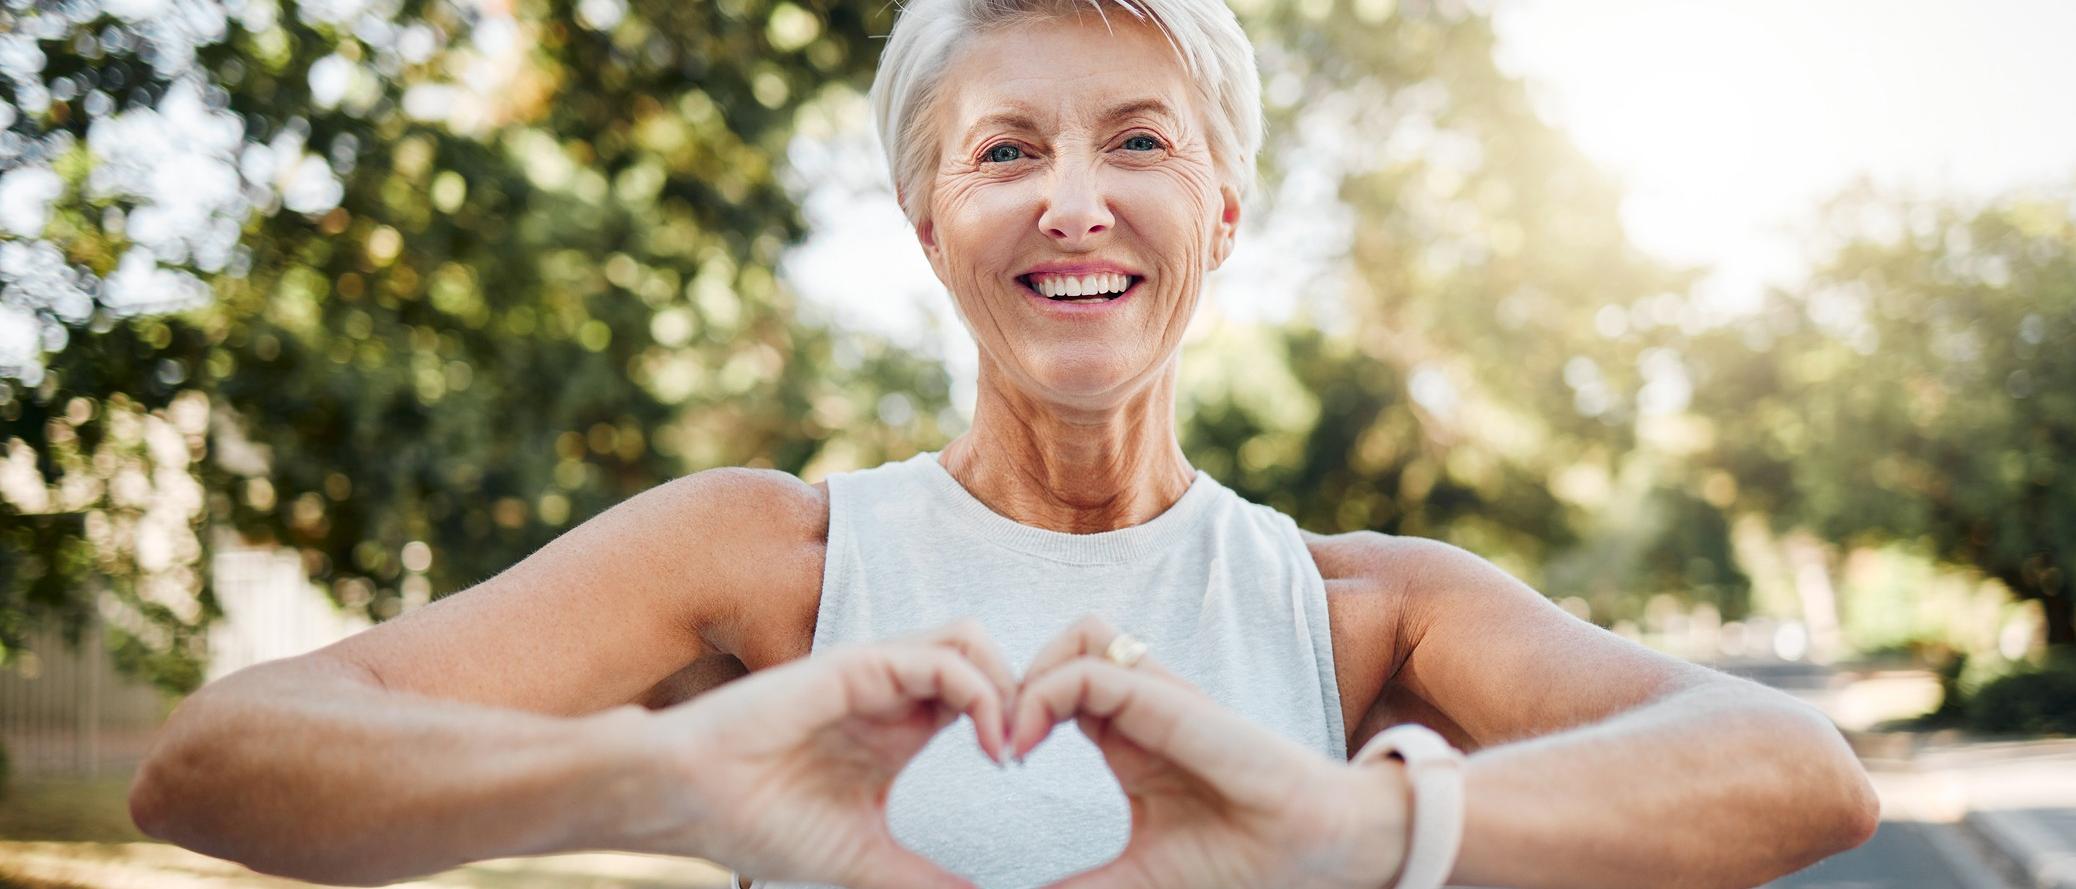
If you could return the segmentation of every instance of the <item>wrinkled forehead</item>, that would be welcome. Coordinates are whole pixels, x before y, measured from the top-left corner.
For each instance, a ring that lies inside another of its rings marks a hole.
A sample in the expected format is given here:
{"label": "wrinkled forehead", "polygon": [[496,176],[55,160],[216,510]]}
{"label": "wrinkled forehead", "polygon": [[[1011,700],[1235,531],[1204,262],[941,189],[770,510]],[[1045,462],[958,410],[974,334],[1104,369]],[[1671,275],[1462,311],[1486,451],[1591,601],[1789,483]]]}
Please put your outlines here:
{"label": "wrinkled forehead", "polygon": [[1194,128],[1201,123],[1196,93],[1172,45],[1154,26],[1114,13],[1107,26],[1093,16],[1019,23],[979,34],[955,55],[943,81],[937,115],[941,140],[952,147],[987,132],[1013,129],[1047,133],[1138,120],[1163,123],[1175,129]]}

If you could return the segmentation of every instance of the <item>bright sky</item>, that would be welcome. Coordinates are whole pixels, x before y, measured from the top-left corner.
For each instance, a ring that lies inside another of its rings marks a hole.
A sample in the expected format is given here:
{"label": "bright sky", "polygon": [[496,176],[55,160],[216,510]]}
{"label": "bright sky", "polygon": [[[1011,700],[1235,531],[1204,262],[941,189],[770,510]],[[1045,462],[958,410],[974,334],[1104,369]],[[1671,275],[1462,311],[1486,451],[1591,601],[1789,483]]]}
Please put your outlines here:
{"label": "bright sky", "polygon": [[1711,297],[1728,308],[1747,303],[1759,281],[1792,279],[1802,259],[1792,227],[1820,200],[1860,176],[1917,194],[1981,196],[2042,185],[2076,183],[2076,3],[2050,0],[1503,0],[1495,16],[1502,69],[1527,78],[1540,111],[1569,131],[1580,147],[1625,182],[1624,226],[1638,245],[1664,257],[1715,266],[1722,281]]}
{"label": "bright sky", "polygon": [[[1539,110],[1625,184],[1624,225],[1639,246],[1663,257],[1716,270],[1705,296],[1724,309],[1748,305],[1766,281],[1791,281],[1803,264],[1795,227],[1820,200],[1861,176],[1913,193],[1982,197],[2009,190],[2076,182],[2076,3],[2050,0],[1497,0],[1501,69],[1527,80]],[[970,410],[973,350],[886,188],[862,105],[840,114],[833,141],[802,140],[793,158],[813,187],[805,196],[812,237],[788,258],[787,277],[847,323],[895,334],[944,355],[955,375],[954,402]],[[1338,240],[1330,184],[1295,182],[1295,216],[1244,232],[1229,265],[1210,279],[1210,302],[1228,315],[1278,314],[1306,284],[1287,273],[1295,265],[1322,264]]]}

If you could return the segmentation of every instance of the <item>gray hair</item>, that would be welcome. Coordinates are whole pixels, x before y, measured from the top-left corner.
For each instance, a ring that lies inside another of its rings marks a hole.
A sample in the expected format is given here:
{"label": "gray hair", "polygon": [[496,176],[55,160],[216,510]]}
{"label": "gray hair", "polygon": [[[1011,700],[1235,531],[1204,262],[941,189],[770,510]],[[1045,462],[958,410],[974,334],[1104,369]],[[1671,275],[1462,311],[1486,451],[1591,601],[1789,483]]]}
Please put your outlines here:
{"label": "gray hair", "polygon": [[920,224],[928,204],[940,137],[931,123],[930,111],[941,91],[943,75],[958,48],[976,34],[1029,21],[1062,18],[1087,6],[1102,14],[1104,6],[1120,9],[1157,27],[1177,53],[1209,109],[1210,147],[1220,175],[1246,196],[1255,182],[1255,159],[1265,135],[1259,78],[1252,46],[1225,0],[907,0],[896,18],[870,90],[870,102],[896,193],[911,224]]}

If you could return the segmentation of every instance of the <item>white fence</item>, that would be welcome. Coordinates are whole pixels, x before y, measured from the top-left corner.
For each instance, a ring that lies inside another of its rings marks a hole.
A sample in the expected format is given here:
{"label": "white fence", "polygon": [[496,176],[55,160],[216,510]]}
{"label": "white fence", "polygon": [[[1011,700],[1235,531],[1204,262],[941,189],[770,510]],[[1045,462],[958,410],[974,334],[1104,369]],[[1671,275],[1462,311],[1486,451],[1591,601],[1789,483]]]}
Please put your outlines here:
{"label": "white fence", "polygon": [[149,685],[114,672],[98,624],[90,624],[75,650],[53,629],[33,633],[8,666],[0,669],[0,742],[6,745],[12,771],[17,774],[65,773],[92,776],[103,770],[133,767],[147,749],[151,731],[158,725],[167,706],[162,695]]}
{"label": "white fence", "polygon": [[344,614],[332,604],[327,595],[309,581],[294,551],[219,546],[211,563],[216,595],[225,617],[211,628],[208,637],[209,658],[204,678],[212,681],[254,663],[308,653],[370,626],[365,617]]}
{"label": "white fence", "polygon": [[[106,770],[132,769],[148,750],[151,735],[173,703],[150,685],[115,672],[97,621],[82,636],[78,649],[68,647],[56,631],[35,632],[10,666],[0,669],[0,742],[5,744],[13,771],[19,775],[66,774],[92,776]],[[212,680],[252,664],[314,650],[369,626],[367,619],[343,614],[304,575],[299,559],[290,551],[219,546],[211,558],[215,590],[225,617],[209,629],[205,679]]]}

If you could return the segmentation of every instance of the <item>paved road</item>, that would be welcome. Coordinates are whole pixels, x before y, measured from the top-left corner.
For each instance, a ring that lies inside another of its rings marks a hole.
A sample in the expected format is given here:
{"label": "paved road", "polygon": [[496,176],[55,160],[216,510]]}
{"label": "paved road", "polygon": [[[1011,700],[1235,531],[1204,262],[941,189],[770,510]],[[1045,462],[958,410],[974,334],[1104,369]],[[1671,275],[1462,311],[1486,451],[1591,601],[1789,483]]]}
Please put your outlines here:
{"label": "paved road", "polygon": [[[1864,845],[1767,884],[1766,889],[2014,889],[2013,884],[1998,873],[1978,848],[1979,841],[1958,824],[1942,820],[1923,820],[1923,800],[1892,799],[1889,792],[1909,789],[1907,781],[1884,781],[1877,775],[1877,787],[1883,791],[1885,819],[1874,837]],[[1818,665],[1789,662],[1742,662],[1710,664],[1718,669],[1774,687],[1827,710],[1834,699],[1831,671]]]}
{"label": "paved road", "polygon": [[1896,820],[1883,822],[1874,837],[1862,846],[1765,885],[1767,889],[2004,889],[2008,884],[1972,856],[1958,828],[1950,824]]}

